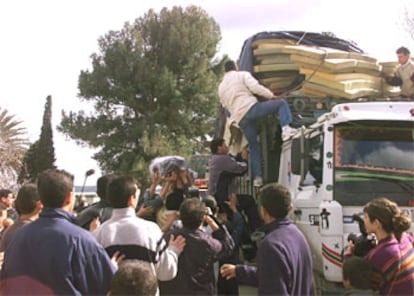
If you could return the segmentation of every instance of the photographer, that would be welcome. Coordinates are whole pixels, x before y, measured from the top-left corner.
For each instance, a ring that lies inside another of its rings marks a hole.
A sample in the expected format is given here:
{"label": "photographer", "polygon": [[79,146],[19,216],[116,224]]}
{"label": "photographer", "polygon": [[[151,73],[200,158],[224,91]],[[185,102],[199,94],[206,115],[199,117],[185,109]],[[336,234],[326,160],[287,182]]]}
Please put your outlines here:
{"label": "photographer", "polygon": [[157,222],[161,229],[165,231],[174,218],[178,213],[181,203],[187,198],[191,198],[189,189],[192,184],[192,180],[190,175],[186,169],[178,166],[172,162],[165,170],[164,184],[159,195],[162,200],[162,206],[157,213]]}
{"label": "photographer", "polygon": [[[179,258],[178,265],[178,274],[173,280],[160,282],[160,289],[161,295],[165,294],[174,295],[197,295],[201,294],[206,295],[217,295],[216,281],[214,273],[214,263],[221,258],[231,255],[234,245],[233,239],[224,226],[220,225],[212,215],[208,213],[207,208],[203,202],[198,198],[189,198],[184,200],[180,207],[180,217],[182,224],[182,228],[172,230],[166,233],[167,239],[169,235],[182,235],[186,240],[186,246]],[[207,223],[213,231],[211,235],[203,230],[203,223]]]}
{"label": "photographer", "polygon": [[[372,279],[372,283],[375,290],[379,290],[380,295],[414,295],[414,249],[413,245],[414,239],[412,235],[405,232],[411,228],[411,220],[409,216],[400,209],[396,203],[386,198],[376,198],[367,203],[363,209],[365,226],[367,234],[374,234],[378,241],[377,245],[371,250],[368,253],[365,257],[374,267],[374,274]],[[348,247],[345,251],[345,258],[352,256],[355,251],[355,246],[350,242]]]}

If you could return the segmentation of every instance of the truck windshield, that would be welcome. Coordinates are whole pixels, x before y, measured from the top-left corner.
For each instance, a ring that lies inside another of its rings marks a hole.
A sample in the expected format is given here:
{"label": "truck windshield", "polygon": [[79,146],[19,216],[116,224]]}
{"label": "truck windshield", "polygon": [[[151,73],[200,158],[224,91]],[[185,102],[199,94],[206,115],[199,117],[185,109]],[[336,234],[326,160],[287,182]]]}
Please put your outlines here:
{"label": "truck windshield", "polygon": [[334,132],[334,150],[334,199],[344,205],[363,205],[372,199],[378,197],[386,197],[392,199],[401,206],[414,206],[414,124],[409,122],[387,123],[386,122],[354,122],[336,126]]}

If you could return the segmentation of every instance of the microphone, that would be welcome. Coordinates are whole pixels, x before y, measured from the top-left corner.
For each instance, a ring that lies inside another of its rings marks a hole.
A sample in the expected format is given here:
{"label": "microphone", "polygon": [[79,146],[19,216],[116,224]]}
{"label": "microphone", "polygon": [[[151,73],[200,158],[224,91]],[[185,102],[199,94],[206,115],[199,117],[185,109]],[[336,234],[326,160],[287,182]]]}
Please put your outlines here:
{"label": "microphone", "polygon": [[80,195],[79,198],[81,198],[83,194],[86,183],[87,178],[95,173],[95,170],[94,169],[90,169],[85,172],[85,176],[82,188],[81,189]]}
{"label": "microphone", "polygon": [[95,170],[93,169],[88,169],[90,170],[86,171],[85,176],[90,176],[94,174],[95,172]]}

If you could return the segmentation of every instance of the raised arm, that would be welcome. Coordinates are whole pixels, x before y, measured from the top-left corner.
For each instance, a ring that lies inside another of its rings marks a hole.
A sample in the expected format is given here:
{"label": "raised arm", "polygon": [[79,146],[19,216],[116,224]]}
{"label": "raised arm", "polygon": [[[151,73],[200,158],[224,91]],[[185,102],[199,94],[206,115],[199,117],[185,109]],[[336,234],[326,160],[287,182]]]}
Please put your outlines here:
{"label": "raised arm", "polygon": [[272,91],[271,91],[267,88],[259,83],[259,81],[254,78],[250,73],[246,72],[245,73],[244,82],[248,89],[254,94],[258,95],[267,99],[272,99],[274,95]]}

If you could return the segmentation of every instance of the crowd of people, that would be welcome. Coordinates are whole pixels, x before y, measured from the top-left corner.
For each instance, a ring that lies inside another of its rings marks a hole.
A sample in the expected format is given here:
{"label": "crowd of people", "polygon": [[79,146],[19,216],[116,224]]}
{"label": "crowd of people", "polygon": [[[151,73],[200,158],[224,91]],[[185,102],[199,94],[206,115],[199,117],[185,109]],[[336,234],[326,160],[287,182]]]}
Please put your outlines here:
{"label": "crowd of people", "polygon": [[[192,180],[186,167],[169,165],[162,178],[156,171],[152,176],[153,183],[141,196],[137,180],[130,176],[104,175],[97,180],[97,193],[102,199],[74,216],[74,176],[63,170],[51,169],[39,174],[37,184],[25,184],[19,190],[16,198],[8,190],[1,190],[3,211],[11,217],[16,213],[14,223],[3,232],[0,241],[0,250],[5,254],[1,270],[0,293],[6,295],[67,295],[191,295],[239,295],[239,285],[256,286],[259,295],[314,295],[312,256],[305,236],[289,219],[292,203],[290,191],[282,185],[274,183],[263,186],[258,195],[260,207],[254,202],[242,204],[246,197],[237,193],[231,180],[244,171],[246,154],[238,160],[226,154],[224,139],[214,139],[211,143],[210,169],[214,169],[215,156],[229,156],[220,164],[236,168],[233,175],[218,165],[219,177],[212,181],[223,184],[212,186],[211,194],[205,197],[188,194]],[[343,272],[343,284],[349,293],[379,293],[383,295],[412,295],[414,291],[414,238],[405,232],[411,227],[411,220],[391,201],[385,198],[376,198],[364,207],[364,222],[367,232],[375,235],[378,244],[365,257],[353,256],[354,247],[351,241],[344,255]],[[243,229],[249,227],[264,232],[263,238],[258,244],[257,253],[253,264],[242,263],[240,243]],[[170,196],[175,201],[167,207]],[[256,215],[245,215],[256,210]]]}
{"label": "crowd of people", "polygon": [[[49,169],[39,175],[36,184],[26,184],[21,187],[14,202],[7,206],[16,210],[18,216],[14,224],[5,231],[0,241],[4,256],[1,272],[0,292],[5,295],[53,295],[88,295],[122,294],[145,295],[238,295],[238,284],[244,282],[242,274],[229,276],[227,267],[239,264],[239,249],[240,239],[246,220],[240,212],[237,194],[229,188],[229,198],[217,200],[214,196],[201,197],[188,194],[191,180],[185,167],[170,165],[161,178],[156,171],[145,198],[140,202],[138,182],[133,176],[104,175],[97,180],[97,194],[101,197],[100,201],[74,214],[75,197],[73,191],[75,178],[65,170]],[[261,293],[288,291],[292,294],[312,295],[313,291],[311,254],[304,237],[286,217],[288,210],[286,198],[291,198],[287,190],[272,189],[263,198],[264,215],[265,231],[287,226],[286,231],[296,230],[295,241],[300,237],[303,243],[288,259],[281,253],[273,255],[286,262],[285,268],[295,267],[298,261],[308,270],[310,276],[296,280],[293,286],[289,283],[300,273],[289,272],[290,276],[271,285],[265,281],[266,275],[252,269],[248,274],[254,277]],[[269,266],[267,256],[273,256],[259,246],[257,253],[257,263]],[[273,209],[275,204],[286,207],[281,211]],[[160,182],[162,189],[152,192]],[[153,201],[158,199],[162,200],[159,207]],[[166,218],[160,219],[163,208]],[[255,222],[257,227],[262,227],[263,223]],[[254,202],[252,210],[258,211]],[[262,220],[257,212],[256,219]],[[170,206],[169,197],[174,201]],[[286,245],[282,240],[280,246]],[[286,272],[280,269],[279,274]]]}
{"label": "crowd of people", "polygon": [[[247,72],[239,71],[232,60],[225,64],[225,75],[219,87],[220,102],[226,110],[232,126],[240,127],[249,145],[237,156],[230,155],[226,141],[222,138],[214,138],[210,144],[208,196],[201,196],[193,187],[193,177],[183,158],[178,156],[164,157],[150,167],[151,186],[141,192],[138,180],[131,176],[110,174],[101,176],[97,181],[97,195],[100,201],[75,213],[74,176],[65,170],[49,169],[39,174],[36,184],[24,184],[15,196],[11,190],[0,189],[0,252],[4,256],[0,275],[0,295],[239,295],[239,285],[256,286],[259,295],[311,295],[315,293],[312,256],[305,236],[288,218],[293,206],[290,191],[282,185],[274,183],[263,186],[260,156],[255,125],[257,120],[271,114],[278,113],[283,139],[296,131],[290,126],[292,115],[285,100],[276,97]],[[343,285],[348,290],[347,295],[378,292],[382,295],[414,295],[414,238],[405,232],[411,227],[411,220],[398,208],[397,204],[385,198],[376,198],[364,206],[364,223],[368,233],[375,235],[378,243],[365,257],[353,255],[354,247],[351,241],[344,254],[343,271]],[[238,193],[235,183],[235,177],[247,174],[249,159],[254,186],[260,187],[257,202],[251,195]],[[242,243],[244,233],[261,233],[253,264],[243,259]],[[414,74],[407,80],[404,73],[398,72],[404,84],[409,84]],[[409,55],[405,49],[397,51],[398,55]],[[401,58],[402,66],[410,62]],[[255,96],[260,96],[264,99],[260,101]]]}

